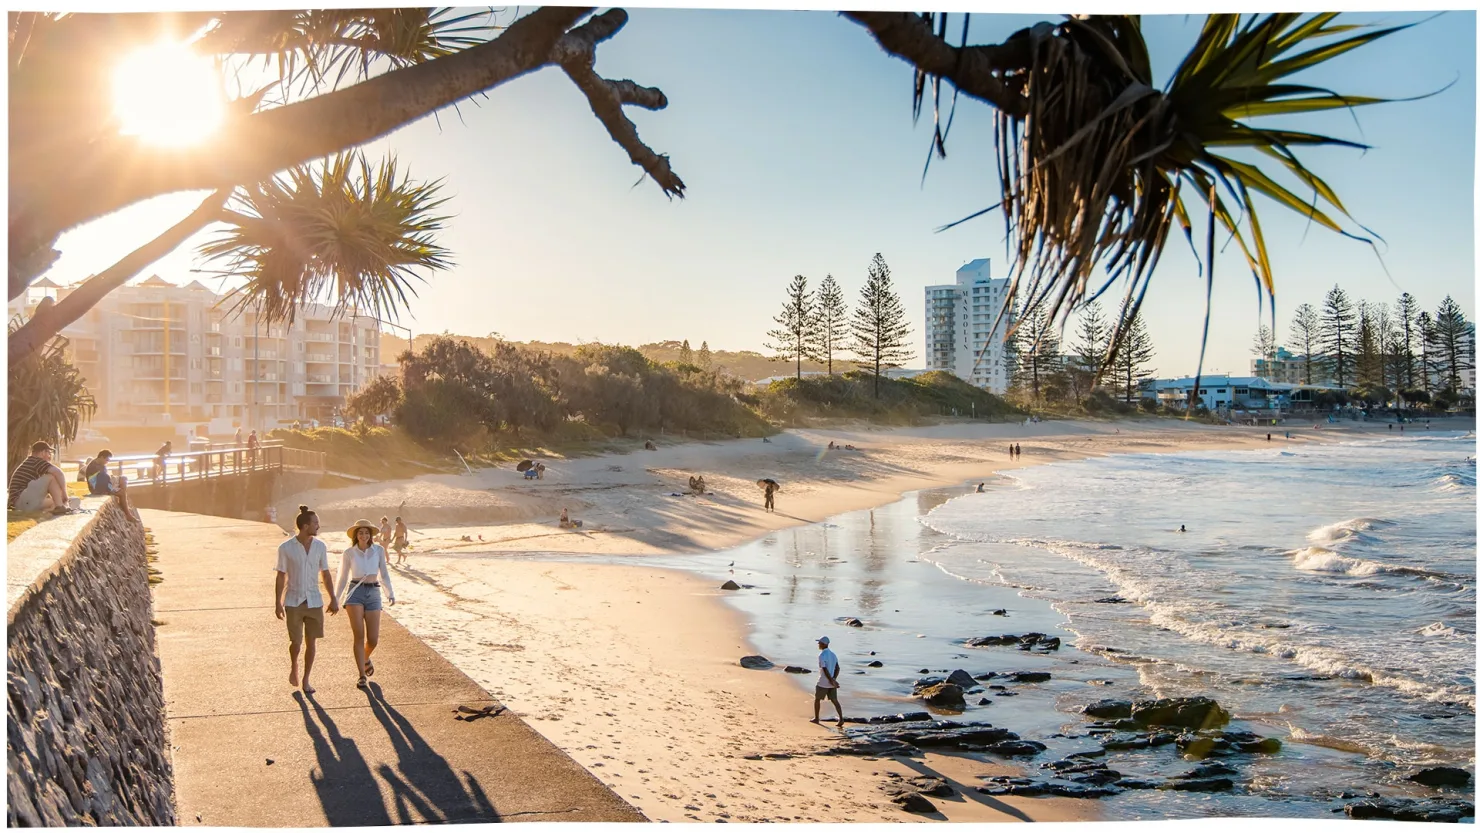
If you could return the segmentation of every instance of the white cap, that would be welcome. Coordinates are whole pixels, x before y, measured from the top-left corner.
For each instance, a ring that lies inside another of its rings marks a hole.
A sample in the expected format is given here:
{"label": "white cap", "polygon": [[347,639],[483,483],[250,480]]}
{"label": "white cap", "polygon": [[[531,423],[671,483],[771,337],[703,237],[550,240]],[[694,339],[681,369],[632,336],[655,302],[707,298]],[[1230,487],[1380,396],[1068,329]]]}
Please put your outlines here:
{"label": "white cap", "polygon": [[822,636],[817,639],[817,643],[818,642],[825,645],[830,644],[830,639],[826,636]]}

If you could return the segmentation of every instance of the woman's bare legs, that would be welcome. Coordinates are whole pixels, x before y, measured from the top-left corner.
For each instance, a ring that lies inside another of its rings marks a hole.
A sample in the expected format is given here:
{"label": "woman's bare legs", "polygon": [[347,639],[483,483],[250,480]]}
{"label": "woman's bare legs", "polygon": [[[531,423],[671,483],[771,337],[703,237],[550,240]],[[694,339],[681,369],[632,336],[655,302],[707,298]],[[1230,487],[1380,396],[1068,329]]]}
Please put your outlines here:
{"label": "woman's bare legs", "polygon": [[[367,656],[364,648],[365,644],[366,616],[363,605],[355,604],[345,606],[352,630],[353,651],[361,683],[365,678],[364,669]],[[376,618],[376,629],[378,633],[378,612],[373,614]]]}
{"label": "woman's bare legs", "polygon": [[[363,645],[364,665],[369,665],[371,655],[378,645],[381,616],[381,611],[364,612],[364,636]],[[357,633],[356,637],[357,643],[361,640]]]}

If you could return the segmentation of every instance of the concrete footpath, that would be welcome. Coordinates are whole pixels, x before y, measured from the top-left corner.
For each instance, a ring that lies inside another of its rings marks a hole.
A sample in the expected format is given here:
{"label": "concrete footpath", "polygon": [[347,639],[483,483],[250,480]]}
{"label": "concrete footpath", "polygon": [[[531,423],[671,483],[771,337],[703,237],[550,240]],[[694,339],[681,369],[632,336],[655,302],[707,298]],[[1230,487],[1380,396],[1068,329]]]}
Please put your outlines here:
{"label": "concrete footpath", "polygon": [[[534,730],[508,712],[466,720],[454,719],[460,705],[478,709],[497,705],[485,691],[393,620],[394,607],[386,610],[369,694],[357,689],[347,615],[327,616],[311,680],[317,692],[307,698],[288,686],[287,629],[273,615],[273,569],[284,532],[269,524],[143,509],[144,523],[154,534],[163,581],[154,587],[155,617],[180,824],[243,827],[360,826],[417,823],[524,821],[645,821],[639,813]],[[325,528],[320,535],[330,547],[330,569],[337,572],[344,532]]]}

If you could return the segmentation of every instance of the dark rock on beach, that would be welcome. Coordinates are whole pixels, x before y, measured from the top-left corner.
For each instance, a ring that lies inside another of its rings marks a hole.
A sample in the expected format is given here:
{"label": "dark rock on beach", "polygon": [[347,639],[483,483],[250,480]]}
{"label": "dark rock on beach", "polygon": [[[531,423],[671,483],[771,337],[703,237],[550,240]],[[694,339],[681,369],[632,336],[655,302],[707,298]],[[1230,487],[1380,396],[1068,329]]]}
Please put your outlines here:
{"label": "dark rock on beach", "polygon": [[955,791],[944,778],[926,775],[907,777],[894,773],[885,773],[891,780],[882,785],[881,789],[892,795],[901,795],[909,793],[938,797],[948,797],[954,795]]}
{"label": "dark rock on beach", "polygon": [[1439,766],[1424,769],[1410,776],[1408,780],[1427,786],[1434,787],[1448,786],[1463,787],[1471,783],[1472,777],[1469,772],[1461,768],[1446,766]]}
{"label": "dark rock on beach", "polygon": [[1095,603],[1104,604],[1123,604],[1127,603],[1127,600],[1119,596],[1111,596],[1098,599],[1095,600]]}
{"label": "dark rock on beach", "polygon": [[1347,805],[1344,809],[1347,816],[1353,819],[1387,819],[1405,821],[1440,822],[1454,823],[1474,816],[1474,808],[1471,802],[1454,799],[1420,799],[1376,798]]}
{"label": "dark rock on beach", "polygon": [[846,626],[858,628],[863,627],[863,622],[857,618],[850,617],[843,620],[842,623]]}
{"label": "dark rock on beach", "polygon": [[1006,740],[986,745],[985,751],[1004,757],[1030,757],[1038,754],[1047,748],[1045,744],[1036,741],[1020,740]]}
{"label": "dark rock on beach", "polygon": [[1107,699],[1094,702],[1086,706],[1081,710],[1083,714],[1091,717],[1112,719],[1119,718],[1130,718],[1132,710],[1132,704],[1128,701]]}
{"label": "dark rock on beach", "polygon": [[786,673],[797,674],[806,674],[810,673],[810,669],[803,667],[789,665],[784,668]]}
{"label": "dark rock on beach", "polygon": [[883,667],[883,663],[881,661],[875,660],[868,663],[868,667],[875,668]]}
{"label": "dark rock on beach", "polygon": [[924,814],[938,812],[934,804],[917,792],[907,792],[890,799],[894,803],[907,812]]}
{"label": "dark rock on beach", "polygon": [[774,664],[763,656],[755,655],[741,657],[740,662],[741,666],[748,669],[761,670],[773,668]]}
{"label": "dark rock on beach", "polygon": [[738,583],[733,580],[728,580],[721,585],[720,589],[725,590],[738,590],[742,588]]}
{"label": "dark rock on beach", "polygon": [[1183,754],[1196,759],[1234,754],[1270,754],[1280,751],[1282,744],[1277,738],[1260,736],[1252,732],[1241,731],[1185,733],[1176,737],[1175,741],[1178,748]]}
{"label": "dark rock on beach", "polygon": [[1226,725],[1231,716],[1210,698],[1202,697],[1169,698],[1152,701],[1141,701],[1132,705],[1130,718],[1139,724],[1147,726],[1170,726],[1194,729],[1210,729]]}
{"label": "dark rock on beach", "polygon": [[958,686],[964,689],[969,689],[975,687],[976,681],[972,675],[965,671],[960,669],[953,670],[945,681]]}
{"label": "dark rock on beach", "polygon": [[992,615],[997,616],[1007,616],[1007,609],[997,609],[992,611]]}
{"label": "dark rock on beach", "polygon": [[1019,683],[1035,683],[1048,681],[1052,678],[1050,672],[1032,671],[1016,671],[1010,672],[1005,676],[1012,682]]}
{"label": "dark rock on beach", "polygon": [[943,682],[917,690],[915,696],[922,698],[927,704],[943,708],[964,709],[966,705],[963,690],[960,686],[950,683]]}
{"label": "dark rock on beach", "polygon": [[965,640],[964,644],[969,647],[1016,646],[1020,649],[1050,651],[1059,649],[1061,640],[1057,637],[1050,637],[1042,633],[1031,632],[1023,635],[1007,634],[994,636],[976,637]]}

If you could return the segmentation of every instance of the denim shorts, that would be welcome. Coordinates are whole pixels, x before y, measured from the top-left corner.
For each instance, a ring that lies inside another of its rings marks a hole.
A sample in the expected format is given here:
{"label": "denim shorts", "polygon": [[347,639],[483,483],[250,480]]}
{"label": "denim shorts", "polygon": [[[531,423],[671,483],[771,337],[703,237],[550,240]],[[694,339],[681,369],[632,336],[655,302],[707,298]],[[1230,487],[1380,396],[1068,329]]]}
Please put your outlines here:
{"label": "denim shorts", "polygon": [[349,605],[362,605],[365,612],[379,611],[383,608],[379,585],[358,585],[349,595],[344,604]]}

